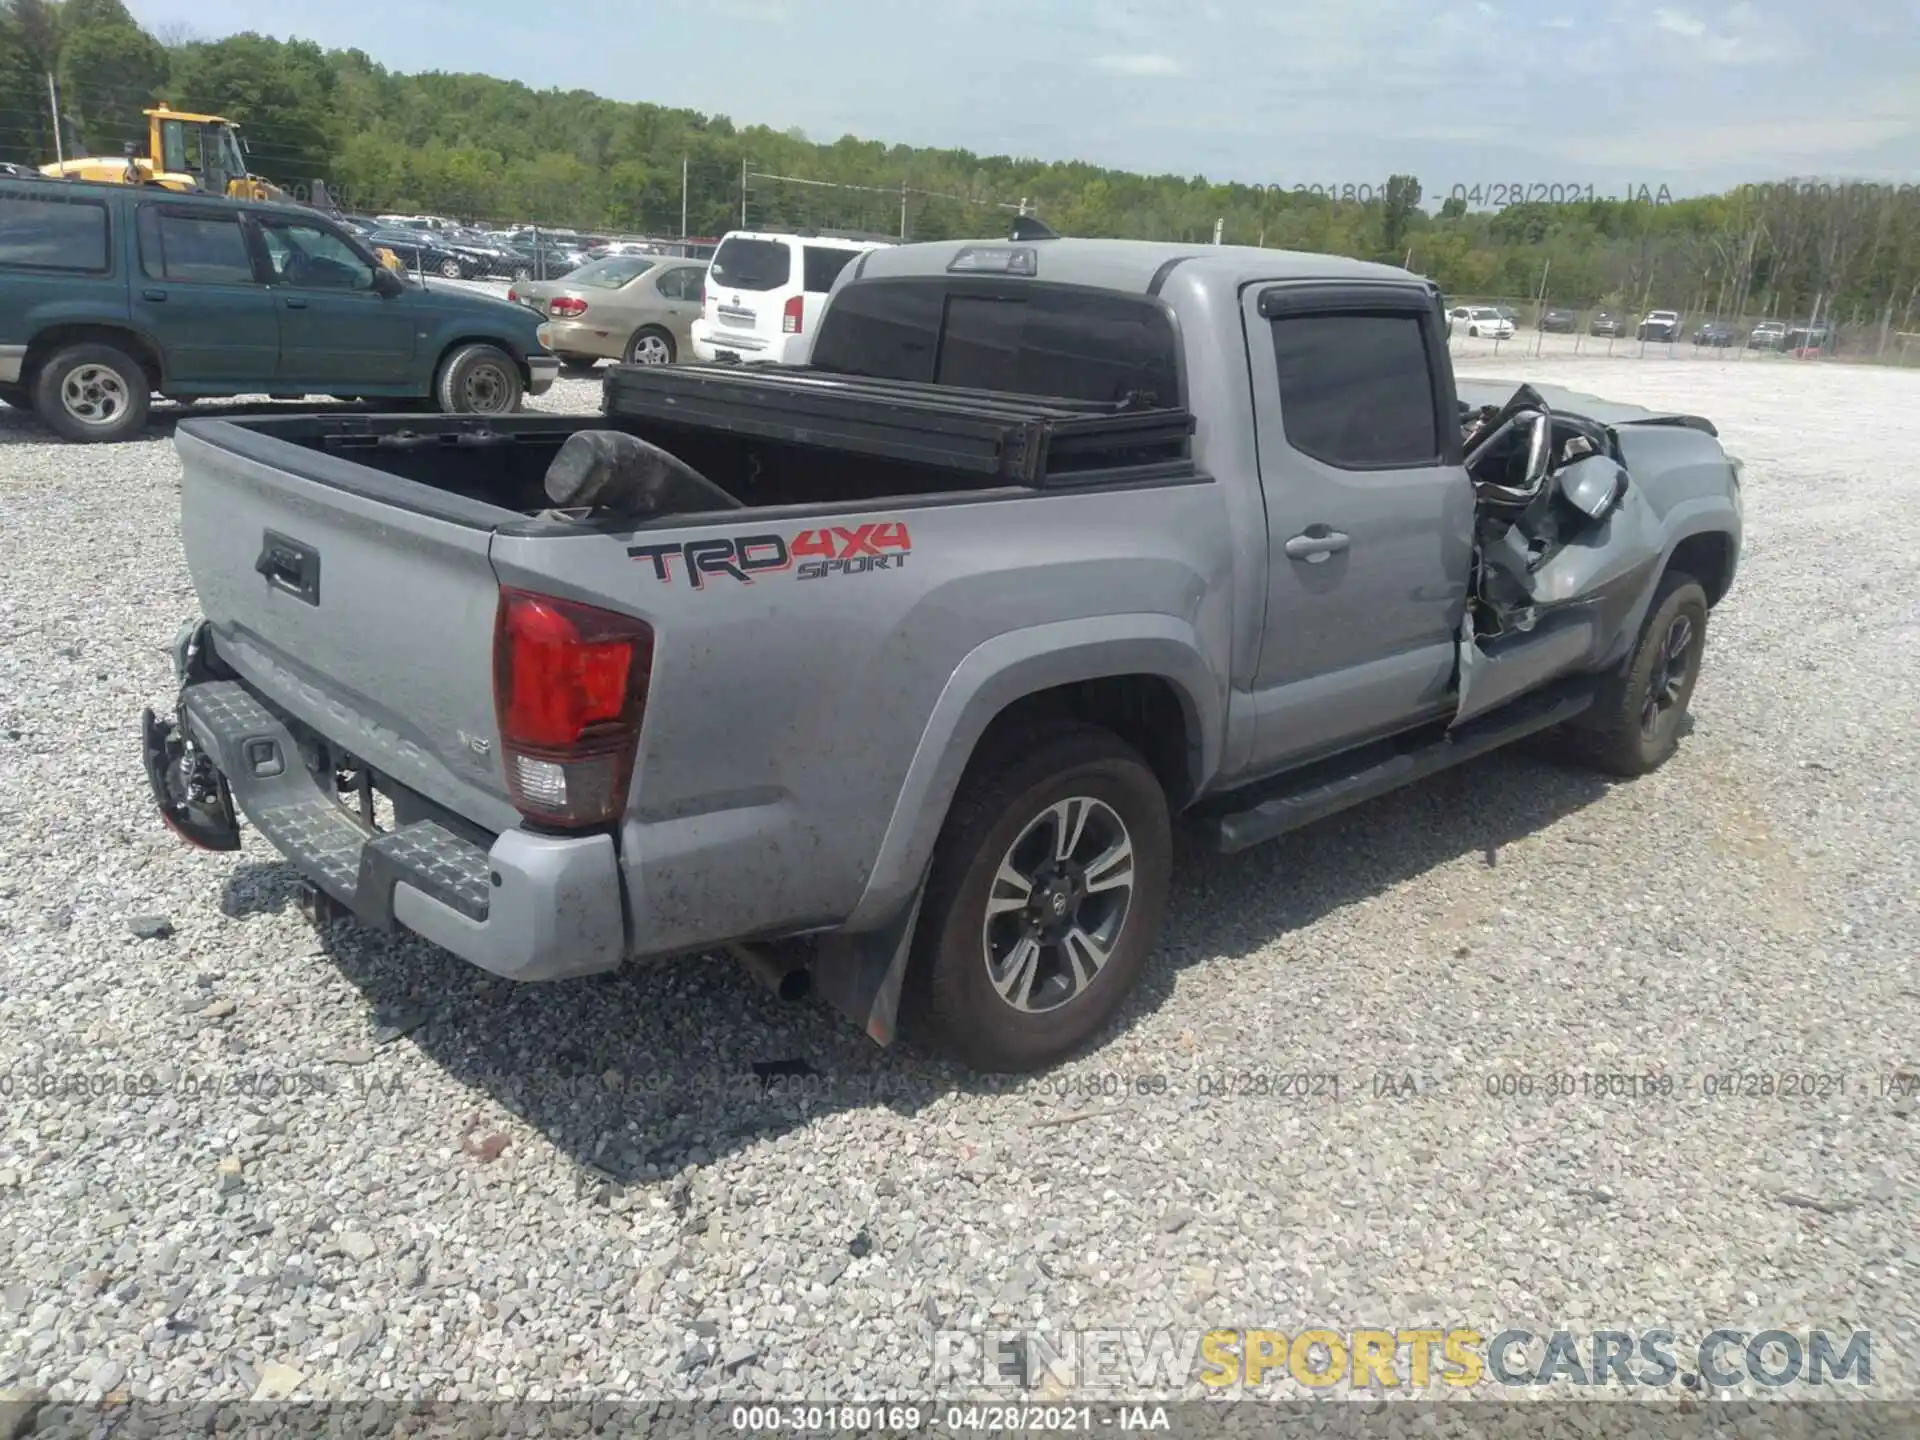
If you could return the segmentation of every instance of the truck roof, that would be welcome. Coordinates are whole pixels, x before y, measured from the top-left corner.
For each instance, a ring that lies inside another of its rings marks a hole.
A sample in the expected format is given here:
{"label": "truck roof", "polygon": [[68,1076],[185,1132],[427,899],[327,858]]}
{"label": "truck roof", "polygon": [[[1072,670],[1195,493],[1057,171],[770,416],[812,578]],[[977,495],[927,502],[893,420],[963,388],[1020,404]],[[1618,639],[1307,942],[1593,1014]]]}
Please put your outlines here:
{"label": "truck roof", "polygon": [[869,252],[858,274],[861,279],[942,275],[959,251],[969,246],[1033,248],[1038,254],[1038,277],[1124,291],[1150,291],[1156,276],[1172,262],[1204,267],[1210,279],[1230,283],[1277,280],[1369,280],[1424,284],[1422,278],[1398,267],[1323,254],[1257,247],[1152,241],[1061,237],[1019,242],[993,237],[896,245]]}

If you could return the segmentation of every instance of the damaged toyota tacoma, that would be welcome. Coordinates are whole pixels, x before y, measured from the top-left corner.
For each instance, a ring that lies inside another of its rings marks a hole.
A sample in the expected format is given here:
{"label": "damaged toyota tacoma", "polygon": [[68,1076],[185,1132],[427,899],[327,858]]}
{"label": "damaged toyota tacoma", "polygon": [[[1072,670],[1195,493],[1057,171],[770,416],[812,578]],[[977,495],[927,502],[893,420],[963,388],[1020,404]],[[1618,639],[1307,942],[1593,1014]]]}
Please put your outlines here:
{"label": "damaged toyota tacoma", "polygon": [[1430,283],[1394,267],[1272,250],[1061,238],[1028,223],[1005,241],[923,243],[870,251],[837,280],[806,367],[616,367],[598,415],[201,417],[179,424],[183,542],[201,612],[176,641],[177,714],[144,717],[145,762],[163,818],[188,842],[233,850],[243,818],[298,869],[312,913],[414,932],[506,978],[549,981],[690,952],[736,956],[785,994],[813,988],[883,1044],[915,1030],[977,1070],[1026,1071],[1060,1061],[1102,1027],[1138,980],[1164,919],[1176,822],[1237,851],[1530,735],[1616,776],[1651,772],[1676,751],[1712,613],[1733,583],[1741,540],[1740,473],[1709,422],[1535,387],[1455,381],[1441,299]]}

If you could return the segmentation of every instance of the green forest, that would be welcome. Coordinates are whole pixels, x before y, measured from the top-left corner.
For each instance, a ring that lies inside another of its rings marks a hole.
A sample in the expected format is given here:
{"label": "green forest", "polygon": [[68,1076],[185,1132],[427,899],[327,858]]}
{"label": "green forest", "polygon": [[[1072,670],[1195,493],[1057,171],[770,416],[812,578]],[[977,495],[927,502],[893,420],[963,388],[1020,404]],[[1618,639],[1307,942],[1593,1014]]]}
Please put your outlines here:
{"label": "green forest", "polygon": [[109,155],[143,134],[140,109],[155,102],[225,115],[241,124],[256,171],[290,188],[321,179],[353,210],[438,213],[483,222],[529,221],[610,232],[678,235],[716,235],[740,223],[744,197],[749,224],[873,230],[920,239],[998,232],[1021,201],[1062,234],[1210,241],[1219,221],[1225,241],[1337,253],[1407,264],[1460,298],[1546,299],[1571,306],[1671,306],[1691,316],[1773,315],[1911,332],[1920,295],[1920,189],[1762,176],[1724,196],[1484,205],[1422,194],[1417,176],[1394,176],[1378,193],[1349,200],[1171,175],[1141,175],[1080,163],[981,155],[844,137],[829,143],[713,115],[529,86],[475,74],[393,74],[362,52],[248,35],[171,42],[143,31],[119,0],[0,0],[0,159],[39,165],[55,157],[51,93],[58,92],[65,150]]}

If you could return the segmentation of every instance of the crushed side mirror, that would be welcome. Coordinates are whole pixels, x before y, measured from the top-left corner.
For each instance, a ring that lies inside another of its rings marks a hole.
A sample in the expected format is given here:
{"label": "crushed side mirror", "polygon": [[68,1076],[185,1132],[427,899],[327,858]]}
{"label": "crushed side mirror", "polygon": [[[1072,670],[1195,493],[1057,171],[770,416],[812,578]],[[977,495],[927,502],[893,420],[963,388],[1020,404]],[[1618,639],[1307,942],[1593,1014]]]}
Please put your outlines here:
{"label": "crushed side mirror", "polygon": [[1625,495],[1628,482],[1627,472],[1611,459],[1601,455],[1592,455],[1562,467],[1556,478],[1560,493],[1569,503],[1595,523],[1603,522],[1619,505]]}

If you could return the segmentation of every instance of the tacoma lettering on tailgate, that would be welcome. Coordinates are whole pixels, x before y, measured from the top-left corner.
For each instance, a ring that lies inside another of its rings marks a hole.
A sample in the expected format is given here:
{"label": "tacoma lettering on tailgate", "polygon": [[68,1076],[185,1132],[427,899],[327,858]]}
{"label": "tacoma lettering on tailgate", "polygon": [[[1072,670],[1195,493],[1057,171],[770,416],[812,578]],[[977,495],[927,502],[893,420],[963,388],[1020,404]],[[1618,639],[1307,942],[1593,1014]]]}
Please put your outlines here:
{"label": "tacoma lettering on tailgate", "polygon": [[629,558],[651,562],[656,580],[672,582],[676,556],[681,560],[686,580],[695,588],[705,588],[708,577],[724,577],[749,585],[762,574],[794,572],[801,581],[901,568],[912,549],[909,531],[903,522],[872,522],[850,527],[835,526],[803,530],[792,536],[767,533],[628,547]]}

